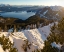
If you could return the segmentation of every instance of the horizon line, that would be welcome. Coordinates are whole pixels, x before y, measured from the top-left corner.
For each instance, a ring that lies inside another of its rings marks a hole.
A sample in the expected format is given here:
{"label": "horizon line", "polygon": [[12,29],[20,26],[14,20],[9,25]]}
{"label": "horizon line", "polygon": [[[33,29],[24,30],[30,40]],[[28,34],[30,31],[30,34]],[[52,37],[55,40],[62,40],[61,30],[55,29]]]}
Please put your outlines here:
{"label": "horizon line", "polygon": [[[25,4],[3,4],[6,5],[16,5],[21,6],[22,5],[29,6],[27,5],[32,6],[60,6],[64,7],[64,6],[60,5],[37,5]],[[4,3],[0,3],[0,5],[2,4]]]}

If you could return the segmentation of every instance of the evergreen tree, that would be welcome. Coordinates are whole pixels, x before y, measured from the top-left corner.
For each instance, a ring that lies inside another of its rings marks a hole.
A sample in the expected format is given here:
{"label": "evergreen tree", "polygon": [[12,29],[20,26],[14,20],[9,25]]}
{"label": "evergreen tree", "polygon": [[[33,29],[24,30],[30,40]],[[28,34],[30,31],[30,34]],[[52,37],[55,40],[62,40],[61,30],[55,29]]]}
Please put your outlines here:
{"label": "evergreen tree", "polygon": [[42,51],[43,52],[58,52],[58,49],[56,48],[51,46],[51,43],[56,42],[57,45],[58,43],[62,45],[61,50],[60,52],[63,52],[64,50],[64,18],[62,18],[58,23],[56,26],[54,22],[54,26],[52,26],[50,35],[48,36],[46,42],[45,40],[45,45]]}
{"label": "evergreen tree", "polygon": [[4,34],[1,38],[0,36],[0,44],[1,44],[4,51],[9,50],[9,52],[17,52],[17,49],[13,47],[15,45],[13,44],[12,44],[8,37],[5,37]]}

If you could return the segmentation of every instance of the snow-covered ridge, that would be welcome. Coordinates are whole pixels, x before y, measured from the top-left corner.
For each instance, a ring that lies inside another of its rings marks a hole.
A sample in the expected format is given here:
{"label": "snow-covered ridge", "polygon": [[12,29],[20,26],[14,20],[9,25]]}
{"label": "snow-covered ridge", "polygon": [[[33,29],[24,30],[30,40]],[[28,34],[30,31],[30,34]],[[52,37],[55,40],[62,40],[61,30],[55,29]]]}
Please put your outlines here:
{"label": "snow-covered ridge", "polygon": [[[14,45],[18,50],[18,52],[24,52],[23,47],[24,44],[26,43],[25,40],[29,40],[28,41],[30,45],[31,43],[30,48],[31,49],[27,48],[27,52],[31,52],[37,49],[42,49],[44,45],[44,41],[45,41],[50,32],[50,27],[53,25],[50,24],[41,28],[36,29],[26,30],[19,32],[9,33],[11,32],[0,32],[0,37],[3,35],[9,37],[10,41],[13,43],[14,41]],[[0,46],[1,51],[2,49],[1,44]],[[1,52],[3,52],[2,50]]]}
{"label": "snow-covered ridge", "polygon": [[58,11],[62,10],[62,7],[60,6],[50,6],[50,8],[54,11]]}
{"label": "snow-covered ridge", "polygon": [[39,17],[51,20],[57,20],[55,21],[59,20],[58,21],[63,17],[64,17],[64,7],[58,6],[48,6],[50,7],[45,7],[42,9],[36,12],[36,16],[37,14]]}

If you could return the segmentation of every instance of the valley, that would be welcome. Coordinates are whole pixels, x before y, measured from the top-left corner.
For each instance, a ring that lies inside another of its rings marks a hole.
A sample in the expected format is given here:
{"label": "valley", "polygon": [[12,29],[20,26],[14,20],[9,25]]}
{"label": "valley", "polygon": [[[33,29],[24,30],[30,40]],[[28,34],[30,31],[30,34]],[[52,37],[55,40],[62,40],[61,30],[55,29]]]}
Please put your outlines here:
{"label": "valley", "polygon": [[0,48],[1,52],[64,52],[64,7],[60,6],[45,6],[39,5],[41,6],[37,5],[33,5],[35,6],[31,5],[11,5],[7,4],[9,5],[4,4],[0,4]]}

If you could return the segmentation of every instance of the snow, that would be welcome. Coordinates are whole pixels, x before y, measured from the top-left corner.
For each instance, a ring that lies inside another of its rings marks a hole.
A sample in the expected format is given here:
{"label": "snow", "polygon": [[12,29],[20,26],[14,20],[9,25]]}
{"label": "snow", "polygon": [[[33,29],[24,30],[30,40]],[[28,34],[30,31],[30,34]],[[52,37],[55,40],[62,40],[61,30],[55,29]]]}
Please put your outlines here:
{"label": "snow", "polygon": [[18,50],[18,52],[22,52],[20,51],[24,52],[25,51],[21,48],[24,43],[24,41],[20,38],[18,38],[14,37],[13,42],[14,40],[14,45]]}
{"label": "snow", "polygon": [[56,48],[61,49],[61,46],[63,45],[57,44],[54,42],[50,45],[52,45],[52,47],[58,47]]}
{"label": "snow", "polygon": [[13,32],[13,28],[12,28],[7,31],[9,32]]}
{"label": "snow", "polygon": [[58,11],[62,10],[62,7],[60,6],[50,6],[50,8],[54,11]]}
{"label": "snow", "polygon": [[44,15],[49,11],[47,10],[42,14]]}
{"label": "snow", "polygon": [[[14,33],[10,32],[0,32],[0,37],[3,35],[9,37],[10,41],[13,43],[14,41],[14,48],[15,46],[18,50],[18,52],[24,52],[23,45],[27,44],[26,43],[26,41],[27,39],[30,45],[31,43],[30,48],[31,49],[27,48],[27,51],[30,52],[31,52],[37,49],[42,49],[44,46],[44,42],[49,34],[50,32],[50,28],[53,24],[53,23],[46,26],[36,29],[26,30],[24,30],[20,32],[12,32]],[[2,50],[1,45],[0,46],[1,49],[0,50]]]}
{"label": "snow", "polygon": [[48,18],[44,16],[46,15],[45,14],[49,11],[47,10],[41,14],[40,12],[40,17],[43,17]]}
{"label": "snow", "polygon": [[43,14],[40,14],[40,17],[43,17]]}
{"label": "snow", "polygon": [[0,52],[4,52],[4,51],[1,45],[0,46]]}
{"label": "snow", "polygon": [[58,12],[56,15],[59,16]]}

